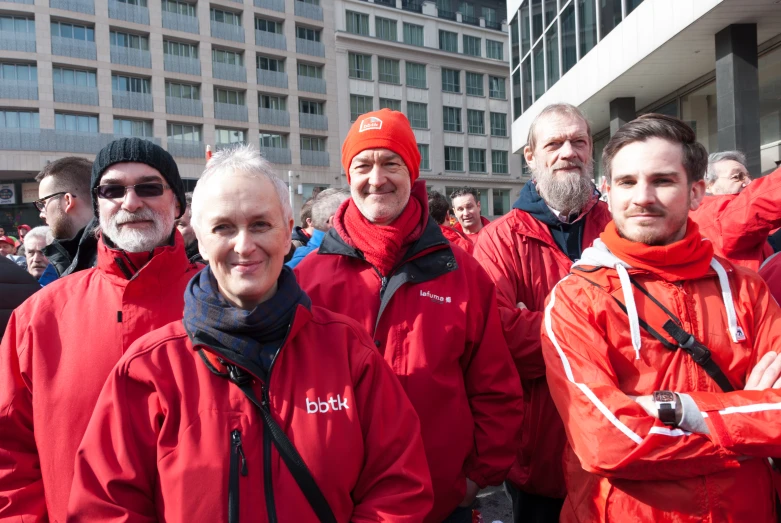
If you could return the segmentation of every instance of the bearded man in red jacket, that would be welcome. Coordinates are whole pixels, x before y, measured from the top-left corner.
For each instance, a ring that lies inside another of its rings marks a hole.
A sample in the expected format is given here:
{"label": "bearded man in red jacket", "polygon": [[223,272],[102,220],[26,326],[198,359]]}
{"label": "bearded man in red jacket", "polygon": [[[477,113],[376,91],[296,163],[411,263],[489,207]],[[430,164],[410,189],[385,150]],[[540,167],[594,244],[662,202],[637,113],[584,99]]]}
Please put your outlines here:
{"label": "bearded man in red jacket", "polygon": [[173,225],[186,207],[184,188],[175,161],[167,151],[147,140],[127,138],[112,142],[98,153],[92,171],[93,210],[100,223],[97,266],[65,277],[45,287],[13,312],[0,348],[0,520],[39,521],[65,521],[76,452],[106,378],[121,356],[138,337],[182,317],[186,284],[201,267],[188,263],[182,238]]}
{"label": "bearded man in red jacket", "polygon": [[435,522],[449,521],[471,523],[471,506],[480,487],[501,484],[514,459],[522,413],[520,383],[502,334],[494,286],[479,264],[462,249],[452,249],[434,220],[429,217],[425,182],[417,182],[420,158],[413,130],[404,114],[386,109],[365,114],[354,123],[342,147],[342,161],[353,196],[340,207],[316,255],[307,256],[296,269],[298,280],[314,303],[357,320],[373,337],[373,342],[396,374],[418,414],[434,491],[434,508],[424,521]]}

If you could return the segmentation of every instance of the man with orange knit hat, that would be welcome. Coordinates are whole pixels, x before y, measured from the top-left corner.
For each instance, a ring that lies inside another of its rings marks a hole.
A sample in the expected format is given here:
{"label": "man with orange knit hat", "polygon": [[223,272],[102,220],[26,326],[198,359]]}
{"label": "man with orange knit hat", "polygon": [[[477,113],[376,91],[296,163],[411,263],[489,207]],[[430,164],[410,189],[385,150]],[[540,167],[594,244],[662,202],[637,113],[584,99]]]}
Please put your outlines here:
{"label": "man with orange knit hat", "polygon": [[342,161],[352,196],[340,206],[317,254],[306,257],[296,269],[298,281],[314,303],[358,320],[374,338],[374,343],[398,377],[419,416],[428,463],[435,492],[435,505],[426,522],[471,522],[471,506],[480,487],[501,484],[514,460],[521,423],[522,404],[520,382],[502,333],[494,285],[476,261],[461,249],[452,249],[429,214],[425,182],[418,180],[420,158],[415,137],[404,114],[385,109],[361,116],[350,129],[342,149]]}

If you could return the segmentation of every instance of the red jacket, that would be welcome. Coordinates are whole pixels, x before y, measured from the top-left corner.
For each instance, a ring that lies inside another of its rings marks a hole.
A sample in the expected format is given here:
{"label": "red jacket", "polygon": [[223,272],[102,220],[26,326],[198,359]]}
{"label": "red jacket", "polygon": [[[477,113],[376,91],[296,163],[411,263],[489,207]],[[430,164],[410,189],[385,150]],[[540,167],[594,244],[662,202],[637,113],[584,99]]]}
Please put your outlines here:
{"label": "red jacket", "polygon": [[700,207],[695,211],[690,212],[690,216],[699,226],[702,236],[711,240],[716,255],[726,258],[736,264],[758,271],[763,261],[773,253],[773,249],[768,243],[768,237],[773,230],[781,227],[781,168],[772,173],[753,181],[741,193],[733,195],[706,195]]}
{"label": "red jacket", "polygon": [[[566,494],[562,464],[566,438],[562,422],[550,395],[546,379],[540,337],[545,298],[558,281],[569,273],[572,263],[557,245],[546,225],[520,209],[514,208],[506,215],[496,220],[483,230],[474,253],[475,258],[484,268],[496,285],[498,306],[506,340],[515,361],[524,391],[524,415],[521,443],[517,459],[507,479],[520,489],[536,495],[564,498]],[[599,202],[587,213],[582,243],[584,249],[594,241],[611,219],[606,203]],[[520,301],[527,307],[521,310],[517,305]]]}
{"label": "red jacket", "polygon": [[[317,518],[270,438],[257,407],[227,378],[224,362],[231,362],[236,353],[223,347],[193,346],[180,320],[141,338],[113,370],[100,397],[78,453],[69,507],[69,521],[132,522],[266,522],[274,511],[277,522],[317,522]],[[321,489],[338,522],[419,522],[431,508],[433,496],[417,417],[401,387],[358,323],[320,308],[299,306],[287,339],[272,364],[267,387],[253,375],[256,398],[266,397],[272,416],[293,443]],[[229,497],[236,500],[235,517],[229,516]]]}
{"label": "red jacket", "polygon": [[777,302],[781,302],[781,256],[773,255],[766,260],[762,265],[759,271],[760,276],[766,281],[770,290],[771,294]]}
{"label": "red jacket", "polygon": [[464,233],[449,226],[445,225],[440,225],[440,228],[444,237],[452,244],[454,244],[471,254],[474,248],[472,241],[468,239]]}
{"label": "red jacket", "polygon": [[[723,288],[714,266],[702,277],[673,284],[640,269],[627,268],[628,274],[680,320],[681,326],[711,350],[712,356],[737,391],[725,393],[684,350],[669,350],[636,323],[642,318],[659,333],[669,317],[645,295],[628,284],[634,305],[628,304],[614,263],[617,259],[602,246],[584,252],[582,272],[576,268],[554,288],[547,303],[543,331],[543,349],[552,396],[562,416],[572,451],[567,454],[566,468],[568,493],[560,521],[565,522],[641,521],[775,523],[775,497],[767,456],[781,455],[780,390],[743,391],[749,373],[765,352],[781,352],[781,312],[760,278],[751,271],[717,259],[726,284]],[[689,394],[708,427],[710,434],[666,427],[631,398],[651,394],[658,389]],[[732,306],[737,323],[731,328],[727,318]],[[634,349],[631,333],[634,329],[639,336],[639,348]],[[622,302],[631,313],[625,313],[613,298]]]}
{"label": "red jacket", "polygon": [[476,243],[478,238],[482,233],[485,227],[492,222],[483,216],[481,216],[481,222],[483,226],[479,232],[475,234],[468,234],[464,231],[462,226],[460,222],[457,222],[452,228],[461,233],[472,243]]}
{"label": "red jacket", "polygon": [[[26,521],[64,521],[73,474],[74,457],[101,389],[111,370],[133,341],[144,334],[182,317],[184,291],[187,283],[200,267],[188,263],[181,235],[176,231],[174,246],[156,248],[150,260],[148,253],[128,253],[110,249],[100,240],[98,247],[98,266],[58,280],[39,291],[13,313],[0,349],[0,520],[17,518]],[[132,273],[132,266],[141,267],[129,280],[126,274]]]}
{"label": "red jacket", "polygon": [[464,499],[467,476],[482,487],[501,483],[513,462],[517,448],[522,406],[521,387],[501,331],[493,284],[474,259],[462,250],[450,248],[433,220],[429,220],[423,235],[407,252],[407,261],[383,282],[373,267],[354,249],[346,244],[332,228],[326,236],[317,254],[307,257],[295,270],[299,283],[315,303],[356,319],[373,336],[375,344],[400,381],[419,416],[434,489],[435,504],[426,521],[441,522]]}

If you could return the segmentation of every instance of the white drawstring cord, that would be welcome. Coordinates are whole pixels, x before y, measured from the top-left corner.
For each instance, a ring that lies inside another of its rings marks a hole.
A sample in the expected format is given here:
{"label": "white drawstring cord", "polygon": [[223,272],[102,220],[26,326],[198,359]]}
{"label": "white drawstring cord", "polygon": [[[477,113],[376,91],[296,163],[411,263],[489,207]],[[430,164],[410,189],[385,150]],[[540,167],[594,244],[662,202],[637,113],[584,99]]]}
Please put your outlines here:
{"label": "white drawstring cord", "polygon": [[737,343],[745,340],[745,335],[742,330],[737,324],[737,318],[728,277],[726,271],[716,258],[712,258],[710,265],[717,273],[721,289],[722,297],[725,306],[728,322],[728,329],[733,342]]}
{"label": "white drawstring cord", "polygon": [[636,354],[636,360],[640,360],[641,339],[639,319],[633,294],[633,290],[630,278],[626,269],[621,263],[617,263],[615,267],[621,283],[626,308],[629,321],[632,344]]}

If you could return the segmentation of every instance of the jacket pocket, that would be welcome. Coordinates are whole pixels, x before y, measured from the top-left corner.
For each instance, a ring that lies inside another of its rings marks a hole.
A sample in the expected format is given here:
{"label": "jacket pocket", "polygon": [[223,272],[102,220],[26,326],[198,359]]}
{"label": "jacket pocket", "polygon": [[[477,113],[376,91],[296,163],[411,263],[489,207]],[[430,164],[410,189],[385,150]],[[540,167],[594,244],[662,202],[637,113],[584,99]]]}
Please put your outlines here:
{"label": "jacket pocket", "polygon": [[240,476],[247,476],[248,472],[246,458],[243,450],[241,433],[237,428],[230,433],[230,456],[229,475],[228,498],[228,523],[239,523],[239,504]]}

